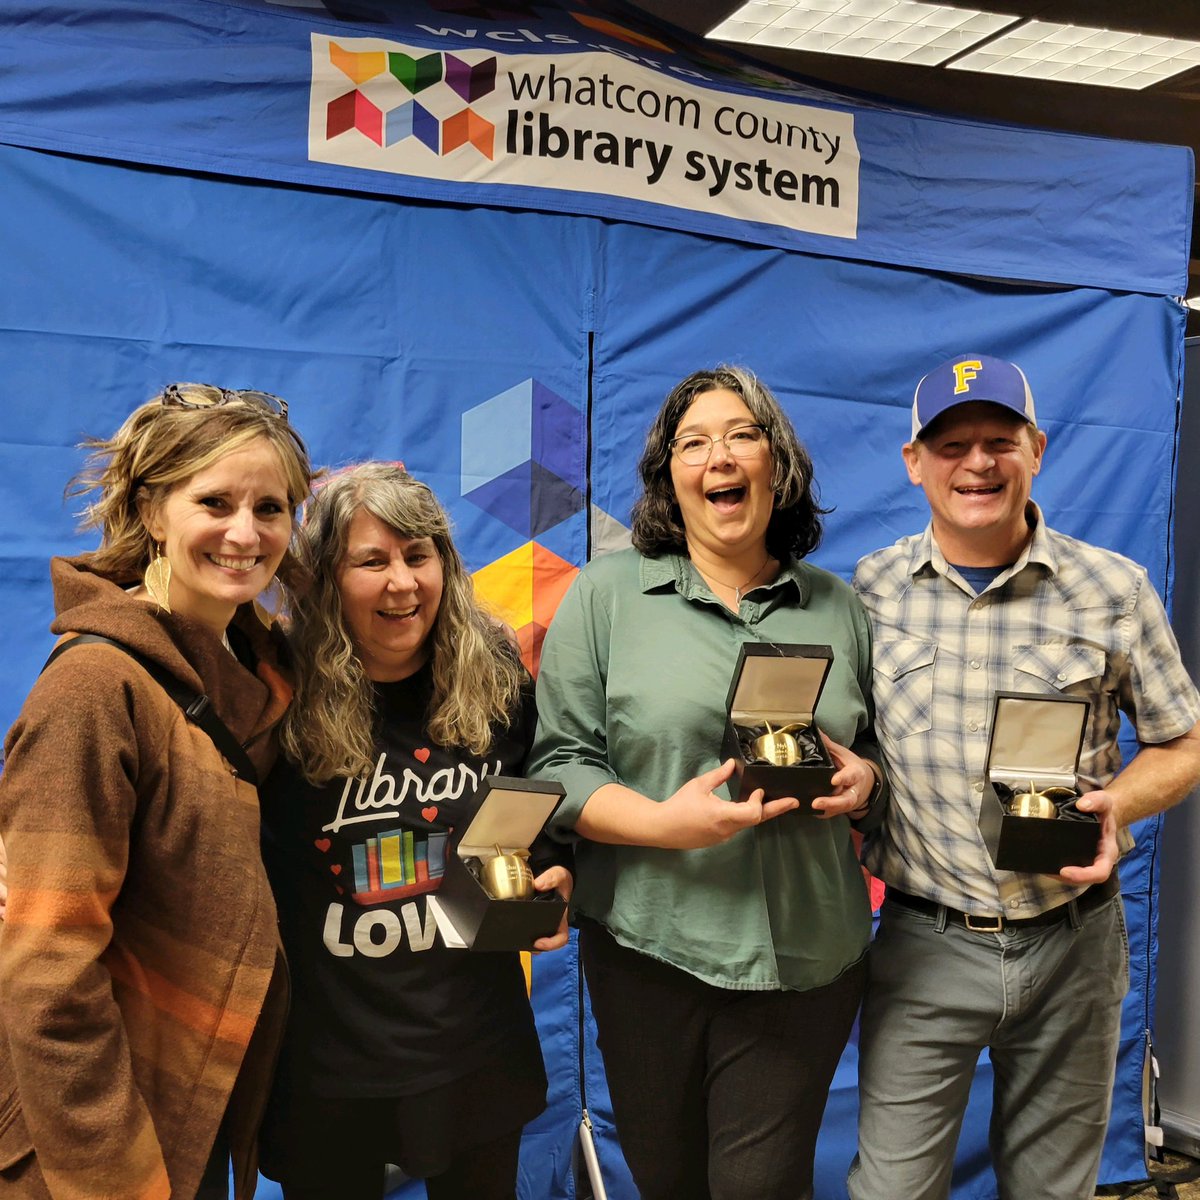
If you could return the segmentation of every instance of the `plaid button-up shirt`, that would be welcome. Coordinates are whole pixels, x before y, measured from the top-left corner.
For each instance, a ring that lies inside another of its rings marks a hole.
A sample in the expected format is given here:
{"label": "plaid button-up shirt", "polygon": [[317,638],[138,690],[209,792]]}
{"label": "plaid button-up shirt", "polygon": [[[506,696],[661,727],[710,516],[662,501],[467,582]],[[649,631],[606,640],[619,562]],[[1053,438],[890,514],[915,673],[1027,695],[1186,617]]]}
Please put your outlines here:
{"label": "plaid button-up shirt", "polygon": [[999,871],[993,867],[977,823],[985,776],[990,723],[996,691],[1059,693],[1086,698],[1091,704],[1079,767],[1079,782],[1085,791],[1106,787],[1122,764],[1117,741],[1121,711],[1128,715],[1142,744],[1162,743],[1186,733],[1200,718],[1200,698],[1184,668],[1162,604],[1143,568],[1121,556],[1048,529],[1034,504],[1035,532],[1021,556],[979,595],[944,558],[929,529],[861,559],[853,582],[871,617],[874,634],[873,680],[877,733],[890,772],[891,798],[887,822],[868,844],[865,861],[874,874],[901,890],[971,913],[1029,917],[1065,902],[1081,890],[1044,875]]}

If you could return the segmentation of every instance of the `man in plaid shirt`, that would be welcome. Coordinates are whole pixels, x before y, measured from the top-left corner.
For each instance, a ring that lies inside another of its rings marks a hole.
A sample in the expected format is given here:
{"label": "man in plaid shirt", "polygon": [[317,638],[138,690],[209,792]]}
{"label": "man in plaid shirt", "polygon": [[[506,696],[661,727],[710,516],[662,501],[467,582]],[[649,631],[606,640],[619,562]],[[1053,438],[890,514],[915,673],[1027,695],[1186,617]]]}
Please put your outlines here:
{"label": "man in plaid shirt", "polygon": [[[1200,779],[1200,698],[1183,667],[1161,603],[1143,568],[1118,555],[1050,530],[1029,494],[1046,446],[1025,375],[1012,362],[967,354],[944,364],[922,379],[915,393],[911,442],[902,449],[910,480],[924,490],[933,517],[927,529],[861,560],[854,581],[873,623],[876,724],[892,787],[889,816],[866,848],[866,863],[889,886],[880,927],[869,957],[869,984],[861,1025],[859,1153],[848,1177],[852,1200],[944,1200],[948,1195],[957,1140],[978,1055],[987,1046],[995,1069],[990,1144],[1001,1200],[1091,1200],[1107,1122],[1129,955],[1115,866],[1129,824],[1178,803]],[[995,870],[978,827],[994,694],[999,690],[1085,697],[1091,704],[1078,772],[1081,809],[1100,819],[1100,837],[1094,863],[1049,875]],[[1121,711],[1135,728],[1141,749],[1123,769],[1117,742]]]}

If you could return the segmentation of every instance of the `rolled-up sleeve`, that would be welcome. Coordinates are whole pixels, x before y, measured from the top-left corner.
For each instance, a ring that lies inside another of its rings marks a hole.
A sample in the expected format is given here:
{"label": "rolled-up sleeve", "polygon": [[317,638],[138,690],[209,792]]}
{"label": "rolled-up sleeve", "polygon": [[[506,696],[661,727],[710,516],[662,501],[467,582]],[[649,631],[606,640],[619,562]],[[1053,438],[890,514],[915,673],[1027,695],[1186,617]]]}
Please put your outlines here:
{"label": "rolled-up sleeve", "polygon": [[578,577],[561,602],[544,640],[537,686],[538,728],[527,771],[532,777],[556,781],[566,789],[566,795],[546,830],[559,840],[575,840],[574,828],[584,804],[599,787],[619,780],[607,759],[607,679],[612,617],[603,598],[585,574]]}

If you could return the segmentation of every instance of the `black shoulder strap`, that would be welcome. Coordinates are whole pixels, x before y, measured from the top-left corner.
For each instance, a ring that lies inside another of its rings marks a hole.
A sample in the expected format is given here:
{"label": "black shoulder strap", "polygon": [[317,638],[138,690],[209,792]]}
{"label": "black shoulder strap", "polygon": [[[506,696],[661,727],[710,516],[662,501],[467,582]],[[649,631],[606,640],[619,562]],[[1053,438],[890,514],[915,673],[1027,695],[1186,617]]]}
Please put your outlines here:
{"label": "black shoulder strap", "polygon": [[190,689],[158,664],[121,642],[102,635],[85,633],[77,635],[55,647],[43,667],[43,671],[60,656],[74,646],[85,644],[108,644],[122,651],[141,665],[146,671],[182,709],[186,718],[208,735],[218,750],[234,769],[238,777],[255,786],[259,785],[257,771],[242,746],[213,710],[209,698]]}

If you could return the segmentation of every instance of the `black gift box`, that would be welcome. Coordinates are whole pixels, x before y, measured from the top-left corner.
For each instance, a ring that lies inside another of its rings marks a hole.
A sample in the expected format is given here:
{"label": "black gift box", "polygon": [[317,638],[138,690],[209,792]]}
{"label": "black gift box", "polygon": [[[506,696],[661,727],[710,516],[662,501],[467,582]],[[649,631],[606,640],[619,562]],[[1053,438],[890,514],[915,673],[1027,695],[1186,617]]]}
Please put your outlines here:
{"label": "black gift box", "polygon": [[[819,734],[814,714],[834,656],[829,645],[745,643],[741,648],[727,697],[727,718],[722,746],[722,760],[735,759],[737,784],[731,780],[730,790],[737,800],[746,800],[756,788],[763,788],[767,800],[788,797],[799,798],[802,811],[812,812],[806,802],[832,792],[831,778],[837,771]],[[812,761],[783,766],[753,760],[750,745],[756,737],[767,732],[768,722],[773,732],[795,722],[807,726],[805,739]]]}
{"label": "black gift box", "polygon": [[476,873],[481,862],[494,856],[497,845],[503,854],[528,849],[565,794],[560,784],[497,775],[483,780],[479,808],[459,840],[454,854],[448,855],[442,885],[429,902],[446,945],[480,951],[527,951],[537,939],[555,934],[567,905],[556,892],[537,893],[533,899],[492,899],[483,889]]}
{"label": "black gift box", "polygon": [[1066,788],[1078,795],[1077,771],[1090,705],[1088,701],[1067,696],[1035,693],[997,692],[995,696],[979,825],[996,869],[1054,874],[1067,865],[1090,865],[1095,858],[1099,837],[1099,822],[1094,815],[1077,811],[1069,800],[1058,804],[1058,818],[1019,816],[1008,813],[1006,805],[1016,793],[1055,787]]}

